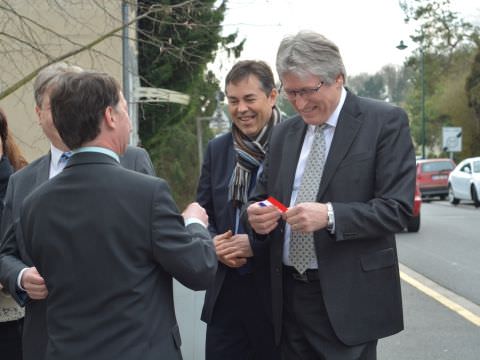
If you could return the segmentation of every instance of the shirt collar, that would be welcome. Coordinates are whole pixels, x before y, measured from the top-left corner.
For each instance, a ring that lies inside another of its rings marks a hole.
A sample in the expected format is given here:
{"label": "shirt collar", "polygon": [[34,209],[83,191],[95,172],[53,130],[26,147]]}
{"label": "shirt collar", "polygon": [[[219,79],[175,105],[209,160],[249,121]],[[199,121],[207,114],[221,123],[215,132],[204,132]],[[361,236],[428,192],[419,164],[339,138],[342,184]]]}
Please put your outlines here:
{"label": "shirt collar", "polygon": [[51,162],[56,166],[54,167],[58,166],[58,164],[60,160],[60,158],[63,153],[63,151],[57,148],[52,144],[50,144],[51,156]]}
{"label": "shirt collar", "polygon": [[85,147],[81,147],[77,149],[72,152],[73,154],[86,152],[90,152],[101,153],[111,157],[117,161],[118,162],[120,162],[120,159],[118,155],[113,151],[109,149],[102,147],[92,146],[89,146]]}
{"label": "shirt collar", "polygon": [[[337,125],[340,112],[345,102],[346,97],[347,93],[344,87],[342,87],[341,91],[341,95],[339,101],[335,110],[334,111],[327,120],[326,123],[330,126],[328,127],[336,128]],[[317,125],[309,125],[308,130],[309,131],[313,132],[315,130],[316,126]]]}

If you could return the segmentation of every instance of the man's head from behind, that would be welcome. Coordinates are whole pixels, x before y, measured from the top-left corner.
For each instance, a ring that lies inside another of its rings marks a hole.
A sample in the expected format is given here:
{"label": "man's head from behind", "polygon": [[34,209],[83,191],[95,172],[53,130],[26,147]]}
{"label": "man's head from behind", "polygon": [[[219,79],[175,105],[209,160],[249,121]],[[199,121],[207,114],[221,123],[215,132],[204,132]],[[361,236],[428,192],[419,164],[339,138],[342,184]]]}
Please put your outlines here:
{"label": "man's head from behind", "polygon": [[56,147],[62,150],[67,150],[60,137],[53,123],[50,108],[50,93],[57,84],[63,74],[71,72],[80,72],[84,70],[80,67],[60,62],[49,66],[40,71],[35,80],[33,85],[34,89],[34,96],[36,104],[35,109],[38,117],[38,121],[44,133],[52,144]]}
{"label": "man's head from behind", "polygon": [[273,74],[270,68],[265,62],[261,61],[246,60],[236,63],[227,75],[225,82],[225,90],[228,102],[228,108],[233,122],[240,131],[249,137],[253,137],[260,132],[260,131],[271,118],[272,109],[275,104],[277,93],[275,86]]}
{"label": "man's head from behind", "polygon": [[126,102],[120,89],[119,83],[112,77],[105,73],[85,71],[80,73],[69,73],[62,75],[61,79],[50,95],[50,104],[54,123],[63,141],[72,150],[83,146],[100,146],[108,148],[120,154],[124,152],[128,143],[131,126]]}

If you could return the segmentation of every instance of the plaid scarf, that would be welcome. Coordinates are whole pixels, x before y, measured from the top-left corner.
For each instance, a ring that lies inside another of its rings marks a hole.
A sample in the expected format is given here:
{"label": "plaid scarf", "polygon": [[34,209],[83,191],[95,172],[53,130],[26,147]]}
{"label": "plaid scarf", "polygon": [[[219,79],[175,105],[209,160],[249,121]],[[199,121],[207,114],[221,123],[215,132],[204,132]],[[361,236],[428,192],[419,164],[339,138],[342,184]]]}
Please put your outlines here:
{"label": "plaid scarf", "polygon": [[252,172],[256,172],[263,161],[268,147],[268,143],[271,132],[274,126],[281,121],[281,116],[279,110],[274,106],[272,109],[272,116],[268,122],[254,139],[252,139],[241,132],[233,122],[232,127],[232,133],[234,144],[234,149],[236,153],[236,164],[231,177],[229,185],[228,199],[233,202],[234,207],[240,207],[248,201],[248,191],[252,176]]}

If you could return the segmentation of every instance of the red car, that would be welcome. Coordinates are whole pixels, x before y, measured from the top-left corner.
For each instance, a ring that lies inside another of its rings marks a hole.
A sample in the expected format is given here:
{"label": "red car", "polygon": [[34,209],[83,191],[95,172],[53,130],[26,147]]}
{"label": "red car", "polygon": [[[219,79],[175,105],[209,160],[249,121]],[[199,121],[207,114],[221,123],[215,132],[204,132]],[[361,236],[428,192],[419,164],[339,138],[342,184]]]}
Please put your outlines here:
{"label": "red car", "polygon": [[413,213],[407,225],[407,231],[410,232],[418,232],[420,228],[420,212],[422,199],[420,190],[419,189],[419,185],[417,181],[416,186],[416,188],[414,200]]}
{"label": "red car", "polygon": [[417,160],[417,182],[419,185],[422,198],[428,198],[438,196],[443,201],[448,195],[448,178],[451,171],[455,168],[455,164],[453,160],[446,158],[440,158],[438,159],[427,159]]}

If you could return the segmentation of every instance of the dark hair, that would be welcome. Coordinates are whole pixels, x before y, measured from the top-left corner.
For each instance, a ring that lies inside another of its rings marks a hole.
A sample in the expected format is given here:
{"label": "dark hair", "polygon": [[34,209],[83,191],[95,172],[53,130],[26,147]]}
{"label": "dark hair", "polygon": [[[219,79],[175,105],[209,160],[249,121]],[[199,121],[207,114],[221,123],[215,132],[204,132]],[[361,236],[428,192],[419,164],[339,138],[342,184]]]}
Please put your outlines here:
{"label": "dark hair", "polygon": [[234,65],[227,75],[225,82],[225,91],[228,84],[235,84],[251,75],[257,77],[261,84],[262,89],[267,96],[269,96],[271,92],[275,87],[274,77],[271,68],[263,61],[249,60],[245,60],[239,62]]}
{"label": "dark hair", "polygon": [[114,78],[105,73],[88,71],[77,73],[65,73],[61,78],[57,86],[52,91],[50,95],[50,102],[53,121],[64,143],[71,149],[75,149],[80,147],[87,142],[94,140],[100,134],[100,125],[106,110],[109,106],[114,107],[119,103],[120,85]]}
{"label": "dark hair", "polygon": [[19,148],[15,142],[12,136],[8,130],[8,124],[6,116],[3,110],[0,107],[0,137],[2,142],[2,146],[3,154],[9,159],[10,163],[15,171],[20,169],[27,165],[28,163],[22,154]]}

